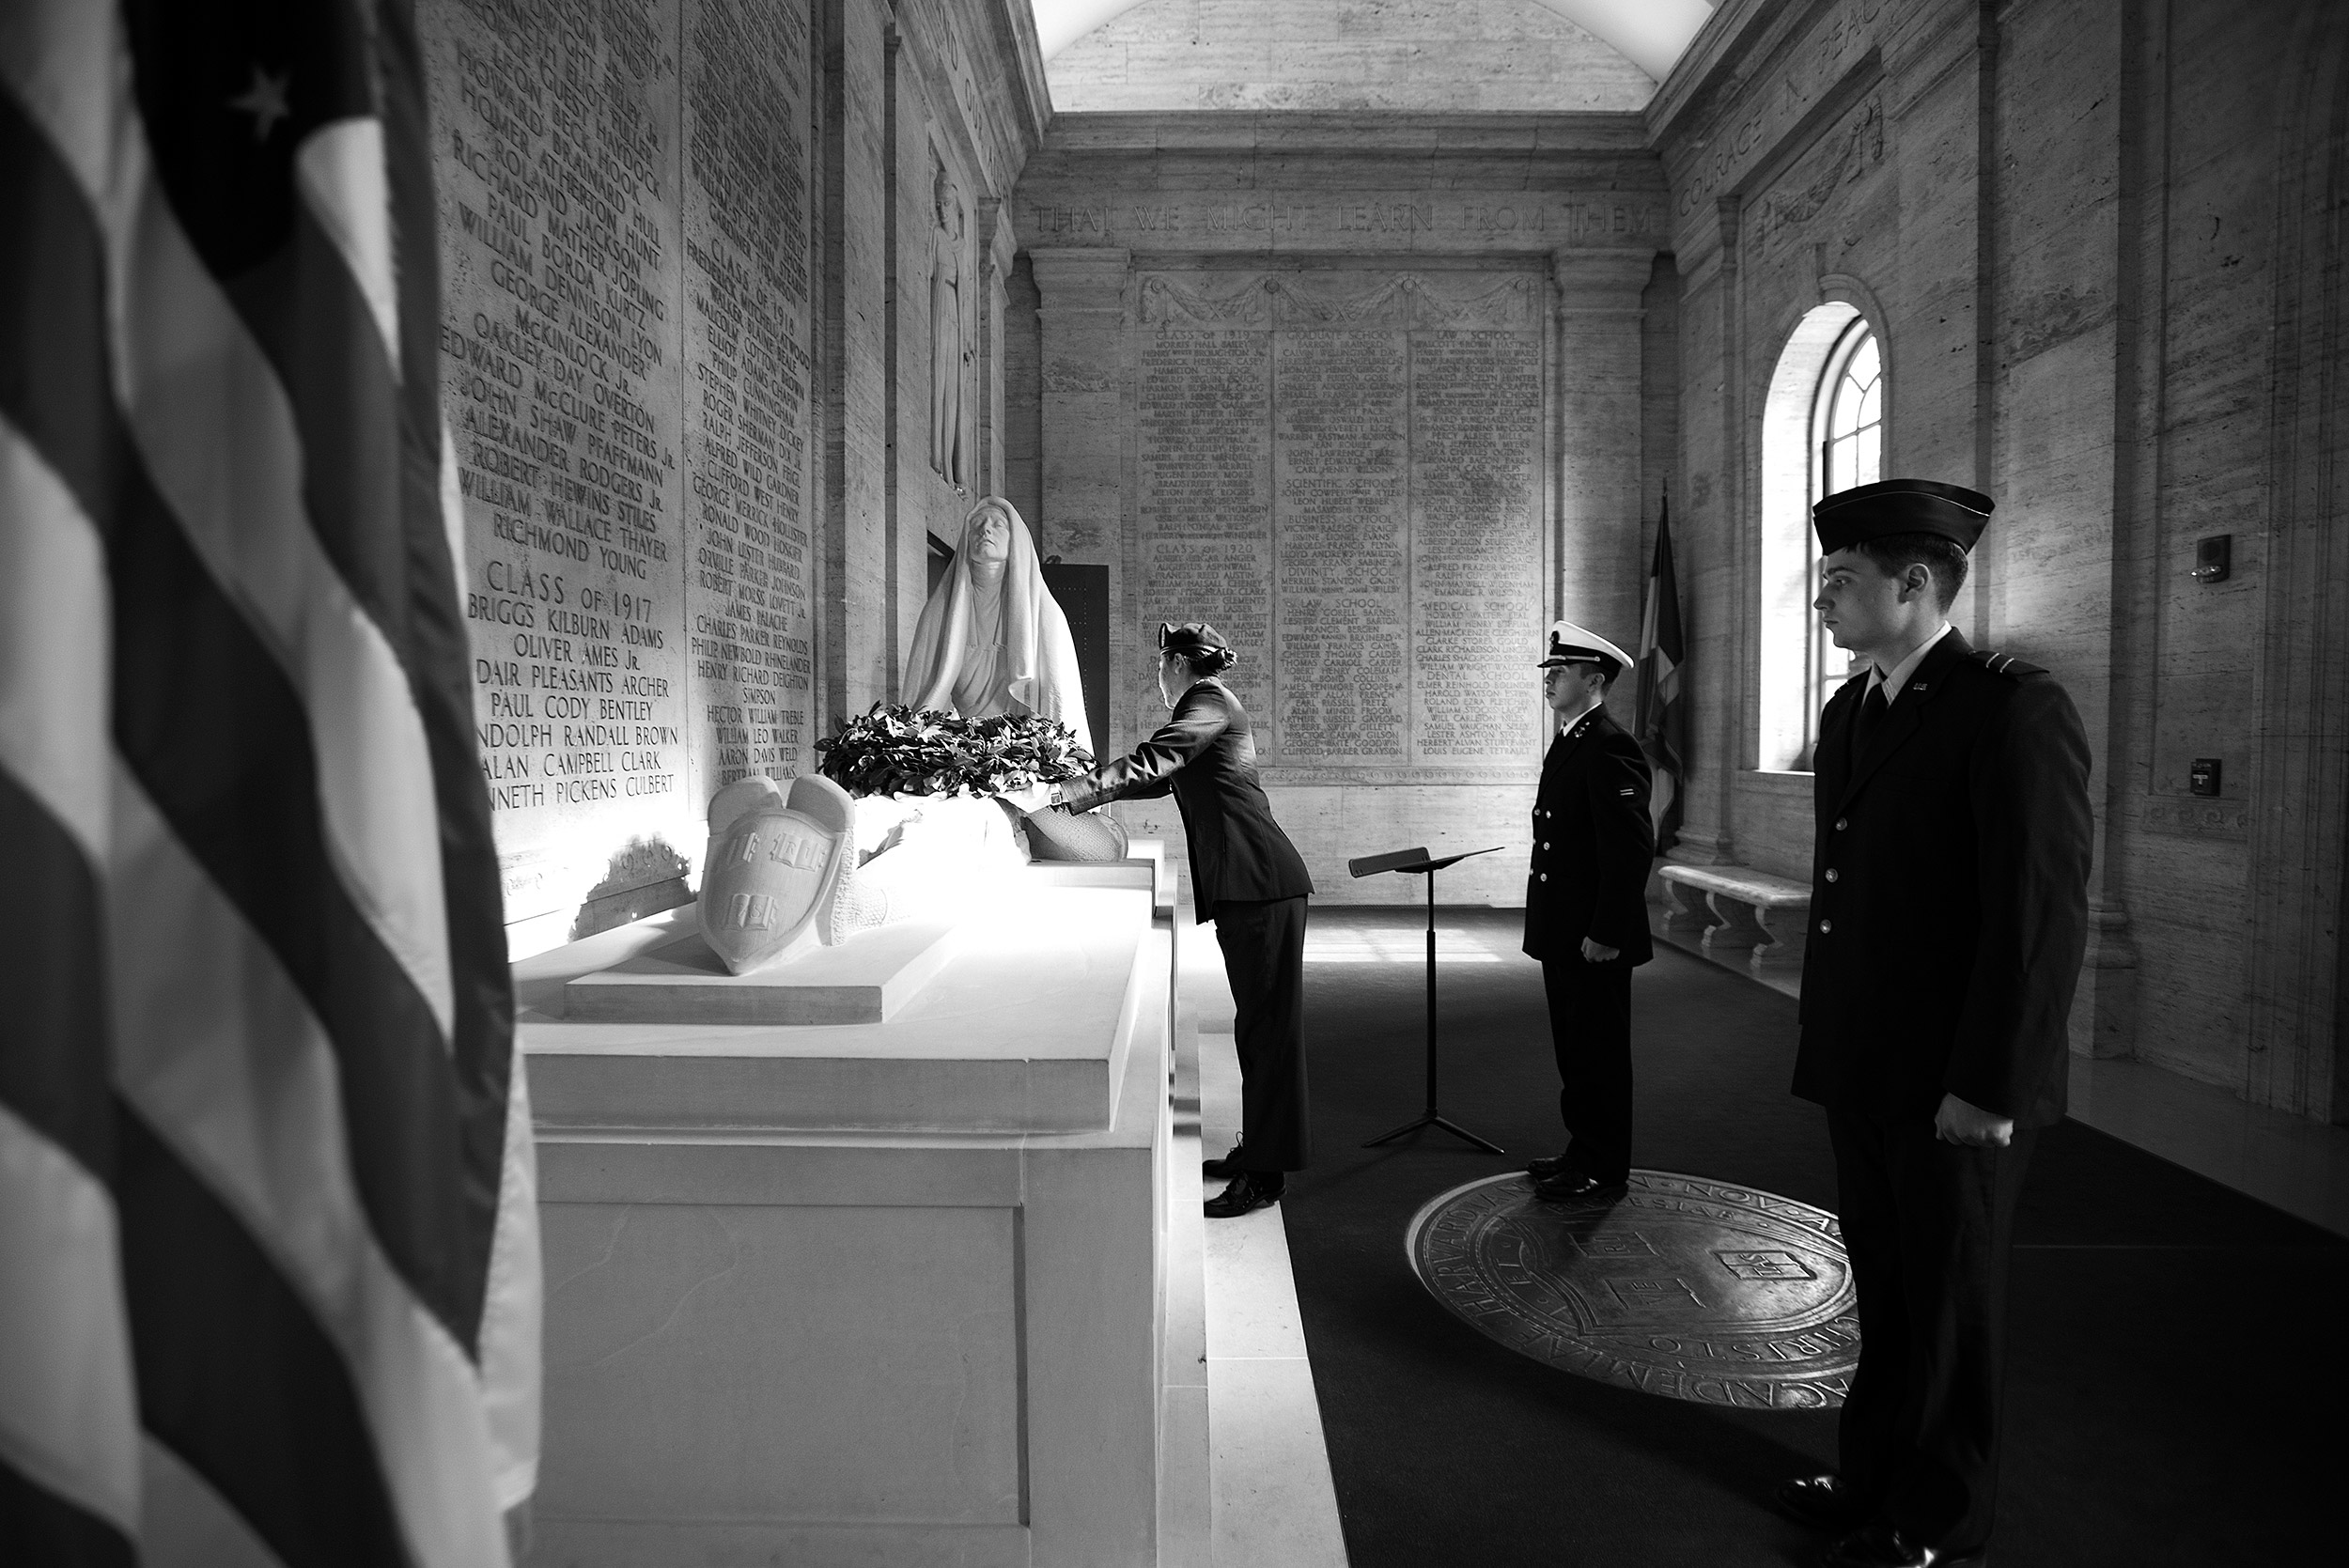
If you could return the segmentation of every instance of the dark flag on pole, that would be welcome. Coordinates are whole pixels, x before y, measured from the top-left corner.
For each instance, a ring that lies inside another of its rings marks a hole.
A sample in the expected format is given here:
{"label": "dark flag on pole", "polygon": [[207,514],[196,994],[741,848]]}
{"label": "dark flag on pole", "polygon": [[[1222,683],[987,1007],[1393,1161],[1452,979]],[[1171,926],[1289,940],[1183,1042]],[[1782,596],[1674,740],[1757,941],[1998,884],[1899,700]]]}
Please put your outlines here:
{"label": "dark flag on pole", "polygon": [[8,0],[0,6],[0,989],[9,1012],[0,1037],[0,1563],[266,1562],[414,1568],[501,1568],[509,1559],[503,1514],[530,1493],[536,1464],[539,1271],[529,1114],[514,1032],[496,854],[475,742],[452,529],[451,454],[440,410],[438,264],[425,84],[410,0]]}
{"label": "dark flag on pole", "polygon": [[1676,842],[1684,786],[1686,708],[1681,694],[1684,643],[1669,524],[1669,495],[1664,498],[1645,601],[1637,664],[1636,736],[1656,774],[1650,803],[1659,854]]}

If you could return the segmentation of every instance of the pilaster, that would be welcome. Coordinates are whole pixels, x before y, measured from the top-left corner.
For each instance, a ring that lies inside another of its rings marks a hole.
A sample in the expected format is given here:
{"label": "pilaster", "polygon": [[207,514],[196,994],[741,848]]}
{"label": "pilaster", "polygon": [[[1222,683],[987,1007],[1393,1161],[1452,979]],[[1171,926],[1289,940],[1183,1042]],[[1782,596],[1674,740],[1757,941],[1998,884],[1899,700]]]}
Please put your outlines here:
{"label": "pilaster", "polygon": [[1004,487],[1005,353],[1006,281],[1018,249],[1006,201],[988,197],[977,204],[977,235],[980,279],[979,291],[977,448],[974,489],[982,495],[1002,495]]}
{"label": "pilaster", "polygon": [[[1582,624],[1636,654],[1645,578],[1641,553],[1642,295],[1654,269],[1654,254],[1559,250],[1549,256],[1554,296],[1550,427],[1555,462],[1552,530],[1554,574],[1551,601],[1562,617]],[[1610,704],[1620,720],[1629,720],[1634,683],[1619,680]]]}
{"label": "pilaster", "polygon": [[[1132,566],[1127,559],[1126,444],[1130,422],[1125,360],[1126,287],[1131,256],[1118,247],[1052,247],[1029,250],[1039,298],[1040,364],[1040,516],[1034,520],[1039,553],[1109,567],[1112,670],[1133,668],[1133,607],[1128,602]],[[1111,737],[1096,737],[1097,747],[1123,746],[1128,704],[1110,703]]]}
{"label": "pilaster", "polygon": [[1685,539],[1690,667],[1683,689],[1690,705],[1687,789],[1677,844],[1667,858],[1688,864],[1729,863],[1735,860],[1733,816],[1736,773],[1747,757],[1744,737],[1753,659],[1747,584],[1754,580],[1748,529],[1740,528],[1743,457],[1741,317],[1738,253],[1739,202],[1733,197],[1716,201],[1709,245],[1689,274],[1683,318],[1712,356],[1700,355],[1692,372],[1684,367],[1687,402],[1683,425],[1690,445],[1689,470],[1711,482],[1691,484]]}

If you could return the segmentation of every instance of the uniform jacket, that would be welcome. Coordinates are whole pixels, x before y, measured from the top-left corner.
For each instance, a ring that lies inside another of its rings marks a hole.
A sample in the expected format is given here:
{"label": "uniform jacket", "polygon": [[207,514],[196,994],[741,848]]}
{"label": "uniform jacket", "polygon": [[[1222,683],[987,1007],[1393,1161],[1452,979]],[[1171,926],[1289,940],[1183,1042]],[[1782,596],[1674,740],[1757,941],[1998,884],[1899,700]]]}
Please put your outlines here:
{"label": "uniform jacket", "polygon": [[1533,846],[1527,887],[1523,952],[1540,960],[1578,957],[1584,938],[1622,951],[1624,962],[1641,965],[1654,956],[1644,893],[1656,845],[1650,810],[1651,767],[1637,741],[1599,707],[1557,736],[1547,753],[1532,815]]}
{"label": "uniform jacket", "polygon": [[1219,680],[1208,678],[1196,681],[1182,696],[1166,722],[1131,753],[1062,785],[1068,808],[1080,812],[1110,800],[1175,796],[1184,821],[1197,919],[1206,924],[1219,901],[1275,899],[1312,893],[1313,884],[1300,856],[1274,819],[1259,782],[1251,722],[1237,697]]}
{"label": "uniform jacket", "polygon": [[1953,629],[1929,651],[1875,730],[1864,755],[1853,756],[1853,727],[1868,684],[1865,674],[1846,683],[1826,706],[1816,756],[1816,855],[1800,1002],[1801,1038],[1793,1093],[1831,1107],[1931,1119],[1945,1092],[2028,1127],[2058,1121],[2065,1106],[2068,1016],[2084,952],[2091,849],[2090,754],[2081,722],[2067,693],[2046,671],[2001,655],[1973,652]]}

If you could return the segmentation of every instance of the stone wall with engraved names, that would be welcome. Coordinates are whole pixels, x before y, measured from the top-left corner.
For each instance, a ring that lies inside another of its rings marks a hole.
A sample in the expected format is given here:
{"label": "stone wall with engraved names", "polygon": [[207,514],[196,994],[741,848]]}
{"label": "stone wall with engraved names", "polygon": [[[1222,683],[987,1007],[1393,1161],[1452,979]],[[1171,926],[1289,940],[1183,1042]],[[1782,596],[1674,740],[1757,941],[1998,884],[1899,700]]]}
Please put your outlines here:
{"label": "stone wall with engraved names", "polygon": [[[680,902],[697,873],[707,800],[753,772],[787,779],[810,766],[822,726],[895,691],[894,655],[921,605],[922,538],[958,523],[977,470],[923,486],[887,482],[893,417],[927,426],[928,399],[894,394],[932,378],[930,306],[909,312],[879,281],[910,277],[909,294],[928,294],[934,237],[888,223],[894,165],[865,129],[889,119],[906,146],[957,150],[956,225],[1003,195],[1023,155],[1020,103],[1000,100],[1019,66],[957,41],[995,38],[979,0],[930,0],[895,19],[871,0],[848,0],[837,49],[851,100],[827,132],[811,0],[428,0],[420,17],[430,85],[443,259],[443,392],[453,445],[480,749],[499,838],[514,939],[530,948]],[[898,205],[926,212],[935,202],[930,164],[908,160]],[[837,210],[827,210],[825,155],[836,160]],[[981,410],[956,403],[954,426],[977,428]]]}
{"label": "stone wall with engraved names", "polygon": [[1405,784],[1522,780],[1538,751],[1540,706],[1525,672],[1545,620],[1540,509],[1543,284],[1532,272],[1315,270],[1310,272],[1142,272],[1134,335],[1140,621],[1208,619],[1244,653],[1230,681],[1258,719],[1259,757],[1273,783]]}
{"label": "stone wall with engraved names", "polygon": [[[1349,857],[1423,842],[1439,849],[1510,846],[1446,876],[1445,900],[1509,905],[1522,900],[1529,811],[1547,730],[1532,665],[1546,621],[1562,613],[1637,639],[1643,537],[1659,488],[1644,482],[1641,298],[1668,222],[1662,171],[1634,116],[1584,115],[1063,115],[1023,173],[1011,209],[1038,288],[1036,375],[1043,412],[1037,482],[1043,549],[1108,567],[1120,614],[1112,666],[1135,675],[1112,698],[1112,746],[1131,746],[1160,715],[1142,676],[1159,619],[1206,617],[1244,650],[1233,682],[1250,706],[1274,811],[1304,854],[1325,900],[1401,903],[1422,893],[1402,877],[1349,878]],[[1165,824],[1146,804],[1129,825]]]}

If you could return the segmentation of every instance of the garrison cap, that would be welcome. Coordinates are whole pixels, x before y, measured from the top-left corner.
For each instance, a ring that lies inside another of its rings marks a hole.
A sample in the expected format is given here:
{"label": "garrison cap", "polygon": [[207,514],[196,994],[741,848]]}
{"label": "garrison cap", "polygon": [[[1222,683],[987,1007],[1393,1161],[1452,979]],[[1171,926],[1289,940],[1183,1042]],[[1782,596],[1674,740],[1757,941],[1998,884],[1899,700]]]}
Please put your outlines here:
{"label": "garrison cap", "polygon": [[1187,660],[1195,673],[1206,675],[1220,675],[1235,666],[1238,657],[1220,632],[1206,622],[1182,623],[1160,623],[1158,641],[1162,654],[1179,654]]}
{"label": "garrison cap", "polygon": [[1813,523],[1823,552],[1829,553],[1868,540],[1895,535],[1921,533],[1949,538],[1969,552],[1982,534],[1996,505],[1989,496],[1966,488],[1922,479],[1896,478],[1845,489],[1823,498],[1812,505]]}
{"label": "garrison cap", "polygon": [[1548,669],[1577,661],[1591,661],[1608,665],[1610,678],[1630,666],[1632,660],[1622,649],[1597,634],[1568,621],[1554,622],[1549,630],[1546,656],[1538,667]]}
{"label": "garrison cap", "polygon": [[1229,650],[1229,644],[1222,635],[1206,622],[1179,624],[1160,623],[1158,635],[1158,645],[1161,651],[1176,652],[1194,657],[1205,653]]}

